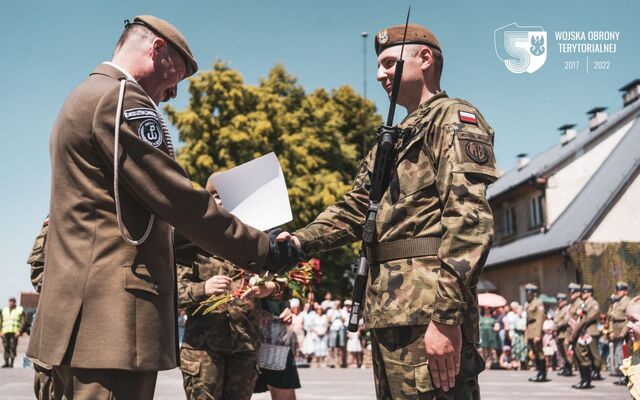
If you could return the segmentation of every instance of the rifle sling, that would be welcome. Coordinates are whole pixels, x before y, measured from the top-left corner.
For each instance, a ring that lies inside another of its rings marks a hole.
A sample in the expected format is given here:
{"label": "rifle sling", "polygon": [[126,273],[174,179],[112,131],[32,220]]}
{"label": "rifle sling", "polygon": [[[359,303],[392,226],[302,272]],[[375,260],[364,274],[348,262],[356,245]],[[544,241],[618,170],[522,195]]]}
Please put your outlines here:
{"label": "rifle sling", "polygon": [[371,263],[382,263],[394,260],[437,255],[440,245],[441,239],[437,237],[419,237],[379,243],[371,249],[367,248],[367,257]]}

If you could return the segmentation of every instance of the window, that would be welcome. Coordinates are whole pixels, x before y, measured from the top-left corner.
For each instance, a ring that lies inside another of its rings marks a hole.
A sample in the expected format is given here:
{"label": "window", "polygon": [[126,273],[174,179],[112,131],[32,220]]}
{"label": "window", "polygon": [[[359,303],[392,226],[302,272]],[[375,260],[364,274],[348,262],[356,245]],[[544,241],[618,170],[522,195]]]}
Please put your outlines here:
{"label": "window", "polygon": [[516,223],[515,206],[506,206],[504,214],[504,228],[505,236],[509,236],[516,233]]}
{"label": "window", "polygon": [[534,228],[538,227],[542,225],[544,221],[544,195],[540,195],[529,199],[529,228]]}

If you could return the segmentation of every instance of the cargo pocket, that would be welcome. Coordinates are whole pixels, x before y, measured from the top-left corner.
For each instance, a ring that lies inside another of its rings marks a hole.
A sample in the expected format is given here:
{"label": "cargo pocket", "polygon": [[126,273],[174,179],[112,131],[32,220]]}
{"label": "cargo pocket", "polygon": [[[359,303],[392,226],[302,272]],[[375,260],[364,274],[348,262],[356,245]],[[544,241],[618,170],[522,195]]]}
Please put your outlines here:
{"label": "cargo pocket", "polygon": [[418,393],[426,393],[434,390],[435,389],[432,382],[429,369],[428,362],[424,362],[419,364],[414,367],[415,380],[416,384],[416,389]]}
{"label": "cargo pocket", "polygon": [[155,295],[171,292],[171,288],[167,285],[160,285],[158,282],[150,272],[147,266],[143,264],[138,264],[134,265],[125,265],[123,268],[124,290],[137,291],[141,291]]}

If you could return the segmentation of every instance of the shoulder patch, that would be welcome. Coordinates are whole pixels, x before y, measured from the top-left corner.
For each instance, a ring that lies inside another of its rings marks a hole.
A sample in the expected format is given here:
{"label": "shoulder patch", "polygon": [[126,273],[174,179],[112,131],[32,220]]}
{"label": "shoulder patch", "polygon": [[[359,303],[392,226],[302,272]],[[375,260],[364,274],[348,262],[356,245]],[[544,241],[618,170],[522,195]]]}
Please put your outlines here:
{"label": "shoulder patch", "polygon": [[163,133],[158,121],[159,120],[153,119],[147,119],[141,123],[138,129],[138,133],[140,138],[144,141],[148,143],[157,148],[162,144],[163,140]]}
{"label": "shoulder patch", "polygon": [[472,160],[478,164],[484,164],[488,161],[489,155],[489,151],[483,143],[475,141],[468,141],[465,147],[465,150],[467,154]]}
{"label": "shoulder patch", "polygon": [[473,113],[460,110],[458,111],[460,123],[461,122],[467,123],[469,124],[478,125],[478,121],[476,115]]}
{"label": "shoulder patch", "polygon": [[143,119],[153,118],[157,120],[158,118],[157,112],[151,108],[135,108],[133,109],[129,109],[124,111],[124,118],[129,121]]}

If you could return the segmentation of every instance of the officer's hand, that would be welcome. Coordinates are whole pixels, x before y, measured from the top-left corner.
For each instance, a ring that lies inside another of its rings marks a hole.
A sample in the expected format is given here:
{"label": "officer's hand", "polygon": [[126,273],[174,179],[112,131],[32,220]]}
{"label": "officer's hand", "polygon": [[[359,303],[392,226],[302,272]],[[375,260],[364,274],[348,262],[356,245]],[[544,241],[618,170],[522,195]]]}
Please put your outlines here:
{"label": "officer's hand", "polygon": [[216,275],[209,279],[205,283],[205,295],[207,296],[224,294],[228,289],[232,281],[230,277],[221,275]]}
{"label": "officer's hand", "polygon": [[269,252],[267,256],[267,260],[265,270],[276,273],[280,273],[286,270],[294,267],[301,261],[305,260],[305,255],[302,251],[293,241],[284,239],[278,240],[278,236],[284,231],[278,228],[268,232],[269,240]]}
{"label": "officer's hand", "polygon": [[286,325],[290,325],[292,322],[292,314],[290,308],[286,308],[280,315],[279,318],[282,323]]}
{"label": "officer's hand", "polygon": [[300,241],[297,237],[292,235],[288,232],[284,231],[278,235],[276,239],[278,242],[287,241],[293,241],[297,247],[301,247]]}
{"label": "officer's hand", "polygon": [[429,368],[434,385],[446,392],[451,388],[455,386],[455,376],[459,373],[460,367],[460,356],[462,339],[461,330],[459,325],[449,325],[431,321],[428,326],[424,337],[424,341],[427,355]]}
{"label": "officer's hand", "polygon": [[267,282],[263,285],[253,286],[248,289],[242,294],[241,299],[251,299],[256,298],[261,299],[270,296],[276,289],[276,284],[273,282]]}
{"label": "officer's hand", "polygon": [[541,341],[541,338],[539,337],[534,337],[533,341],[535,342],[533,343],[537,343]]}

